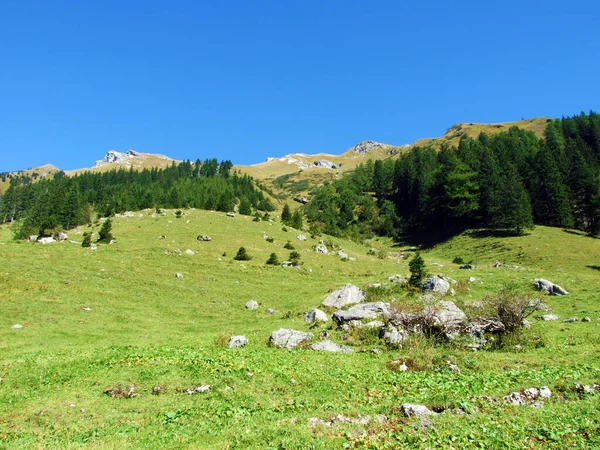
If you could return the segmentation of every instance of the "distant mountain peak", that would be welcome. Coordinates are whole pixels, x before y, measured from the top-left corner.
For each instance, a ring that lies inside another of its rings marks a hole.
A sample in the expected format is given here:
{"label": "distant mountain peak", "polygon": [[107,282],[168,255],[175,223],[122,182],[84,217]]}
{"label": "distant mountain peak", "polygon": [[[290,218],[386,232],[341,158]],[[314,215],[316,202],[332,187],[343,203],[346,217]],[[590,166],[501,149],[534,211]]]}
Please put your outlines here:
{"label": "distant mountain peak", "polygon": [[375,149],[391,147],[391,145],[378,142],[369,140],[366,140],[359,143],[352,148],[353,153],[367,153]]}

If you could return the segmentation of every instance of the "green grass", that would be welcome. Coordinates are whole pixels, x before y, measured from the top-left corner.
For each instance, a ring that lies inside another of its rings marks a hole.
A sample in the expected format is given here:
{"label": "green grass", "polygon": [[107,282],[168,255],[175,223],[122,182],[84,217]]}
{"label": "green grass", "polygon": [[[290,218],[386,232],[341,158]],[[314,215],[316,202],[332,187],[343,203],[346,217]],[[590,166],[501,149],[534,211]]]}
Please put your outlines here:
{"label": "green grass", "polygon": [[[431,272],[442,273],[464,283],[471,275],[478,280],[459,292],[454,300],[468,311],[471,303],[510,284],[536,295],[531,287],[534,277],[548,278],[571,291],[570,296],[545,298],[560,318],[591,316],[592,323],[536,322],[524,338],[525,347],[473,353],[457,346],[437,345],[418,339],[403,348],[378,354],[357,352],[383,346],[371,336],[365,341],[350,339],[356,354],[324,354],[306,350],[284,351],[266,346],[270,332],[283,326],[308,331],[301,314],[318,305],[328,293],[349,281],[364,288],[371,282],[385,283],[389,274],[408,274],[407,262],[388,241],[359,243],[332,239],[358,260],[344,262],[332,255],[316,254],[311,248],[318,240],[297,241],[298,230],[282,231],[280,223],[253,222],[248,216],[227,217],[220,213],[186,210],[180,220],[171,212],[153,219],[151,210],[139,218],[114,218],[115,245],[100,245],[96,252],[71,243],[43,245],[13,241],[9,228],[0,227],[0,309],[0,448],[344,448],[481,448],[592,448],[600,446],[600,395],[581,397],[571,390],[576,382],[600,382],[599,283],[600,240],[540,226],[529,235],[512,239],[468,233],[421,253]],[[500,397],[517,388],[547,385],[556,393],[541,409],[482,404],[472,397],[483,395]],[[419,420],[403,418],[399,407],[406,402],[462,407],[469,415],[442,414],[432,420],[434,426],[422,431]],[[338,413],[350,417],[385,414],[389,420],[383,424],[309,427],[308,417],[328,419]],[[265,266],[272,251],[283,260],[289,252],[282,246],[291,239],[303,262],[301,269]],[[115,384],[135,384],[139,397],[113,400],[102,392]],[[377,291],[378,300],[415,303],[414,295],[399,289]],[[411,358],[424,370],[397,373],[387,367],[390,361]],[[221,345],[231,334],[246,334],[251,345],[234,351]],[[212,385],[208,393],[189,396],[179,390],[204,384]],[[475,261],[476,270],[461,270],[452,261],[456,256]],[[387,250],[390,256],[384,259],[366,255],[371,246]],[[254,258],[250,261],[232,260],[241,245]],[[544,347],[527,346],[526,339],[536,334],[543,336]],[[454,360],[462,370],[460,376],[447,369],[445,361]],[[252,298],[261,304],[257,311],[246,311],[243,305]],[[492,268],[496,260],[525,269]],[[154,385],[166,386],[165,394],[150,394]],[[197,234],[211,235],[212,242],[196,242]],[[83,236],[71,230],[69,238],[80,242]],[[338,343],[342,334],[326,325]],[[263,239],[263,232],[275,238],[272,244]],[[19,331],[9,328],[18,322],[25,327]],[[277,314],[266,315],[266,308],[277,308]],[[179,248],[182,256],[163,252]],[[185,254],[186,248],[198,252],[192,256]]]}

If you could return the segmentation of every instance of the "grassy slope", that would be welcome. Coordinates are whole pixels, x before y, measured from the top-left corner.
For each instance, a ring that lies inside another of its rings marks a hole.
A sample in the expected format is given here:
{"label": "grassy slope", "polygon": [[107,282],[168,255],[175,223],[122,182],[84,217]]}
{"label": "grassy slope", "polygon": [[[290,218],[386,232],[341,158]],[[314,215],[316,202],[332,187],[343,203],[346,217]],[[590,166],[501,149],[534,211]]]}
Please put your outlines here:
{"label": "grassy slope", "polygon": [[[436,348],[417,343],[396,351],[342,355],[272,349],[265,345],[270,332],[283,326],[308,331],[301,313],[318,305],[328,292],[350,281],[364,288],[370,282],[385,282],[388,275],[407,272],[407,262],[392,256],[383,261],[365,253],[371,245],[387,248],[387,241],[360,244],[337,240],[356,261],[345,262],[310,250],[317,241],[298,242],[294,229],[284,233],[279,224],[255,223],[250,218],[203,211],[187,211],[181,220],[169,215],[114,219],[114,231],[119,243],[92,251],[70,243],[43,245],[11,242],[8,228],[0,228],[1,285],[0,350],[0,448],[125,448],[339,448],[345,443],[361,446],[374,441],[392,448],[439,447],[467,448],[483,440],[488,448],[579,447],[598,445],[600,406],[596,396],[581,400],[566,392],[567,403],[553,399],[542,409],[491,406],[469,416],[444,415],[435,419],[435,429],[422,433],[416,421],[400,420],[399,406],[405,402],[477,405],[467,397],[484,394],[500,396],[520,387],[573,385],[576,381],[600,381],[598,317],[599,271],[588,266],[599,265],[600,240],[540,226],[529,236],[514,238],[460,236],[423,253],[429,268],[462,281],[473,275],[480,281],[470,285],[471,291],[457,293],[456,302],[463,306],[511,282],[529,290],[534,277],[543,276],[568,288],[572,295],[548,298],[548,302],[561,317],[590,315],[592,323],[535,323],[532,333],[545,336],[545,348],[474,353],[451,347]],[[391,420],[385,425],[360,426],[339,424],[329,428],[309,428],[308,417],[328,418],[339,413],[354,417],[360,414],[386,414]],[[283,259],[289,254],[282,247],[288,238],[293,242],[310,272],[263,265],[273,250]],[[435,371],[396,373],[386,369],[387,361],[409,357]],[[101,392],[116,383],[135,383],[141,396],[133,399],[112,399]],[[240,350],[228,350],[217,344],[230,334],[245,334],[252,344]],[[463,272],[450,262],[457,255],[477,261],[479,269]],[[213,387],[208,394],[192,396],[178,393],[177,389],[206,383]],[[255,259],[237,263],[231,258],[242,244]],[[525,270],[493,269],[494,260],[525,266]],[[447,359],[456,361],[463,372],[459,376],[443,368]],[[197,250],[197,255],[164,255],[164,249]],[[258,311],[245,311],[244,304],[252,298],[262,305]],[[149,395],[155,384],[167,385],[166,395]],[[197,243],[199,233],[211,235],[212,242]],[[405,293],[395,293],[397,302],[411,301]],[[274,244],[263,240],[264,231],[275,238]],[[270,306],[279,310],[274,316],[264,313]],[[16,322],[25,326],[20,330],[9,329]],[[71,231],[70,239],[81,240],[81,236]],[[365,349],[381,345],[374,339]],[[338,342],[341,334],[331,331]]]}
{"label": "grassy slope", "polygon": [[[40,179],[53,174],[59,171],[56,167],[50,164],[47,164],[39,167],[17,172],[14,172],[14,174],[21,174],[29,176],[36,172],[40,175]],[[2,181],[0,178],[0,195],[9,187],[10,181],[7,177],[6,181]]]}

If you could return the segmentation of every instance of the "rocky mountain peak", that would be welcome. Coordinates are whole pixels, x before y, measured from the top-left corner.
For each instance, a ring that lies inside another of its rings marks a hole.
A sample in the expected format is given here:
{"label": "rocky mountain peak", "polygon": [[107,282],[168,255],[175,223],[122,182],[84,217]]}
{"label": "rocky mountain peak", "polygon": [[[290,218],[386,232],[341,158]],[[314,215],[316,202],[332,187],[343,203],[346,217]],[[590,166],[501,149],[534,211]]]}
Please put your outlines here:
{"label": "rocky mountain peak", "polygon": [[369,140],[367,140],[359,143],[352,148],[353,153],[367,153],[374,149],[385,148],[390,147],[390,145]]}

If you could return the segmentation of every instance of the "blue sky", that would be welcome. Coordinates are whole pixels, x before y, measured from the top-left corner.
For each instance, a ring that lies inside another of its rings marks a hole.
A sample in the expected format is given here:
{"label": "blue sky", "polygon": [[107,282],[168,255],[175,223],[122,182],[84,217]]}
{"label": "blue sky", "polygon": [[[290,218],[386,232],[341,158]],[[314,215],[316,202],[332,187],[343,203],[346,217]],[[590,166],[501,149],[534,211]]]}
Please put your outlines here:
{"label": "blue sky", "polygon": [[500,122],[541,116],[560,117],[600,107],[600,1],[423,1],[279,0],[275,1],[35,0],[0,0],[0,172],[51,163],[65,170],[90,166],[110,149],[160,153],[180,159],[217,157],[245,165],[293,152],[338,154],[361,140],[369,139],[401,145],[423,137],[439,136],[455,122]]}

